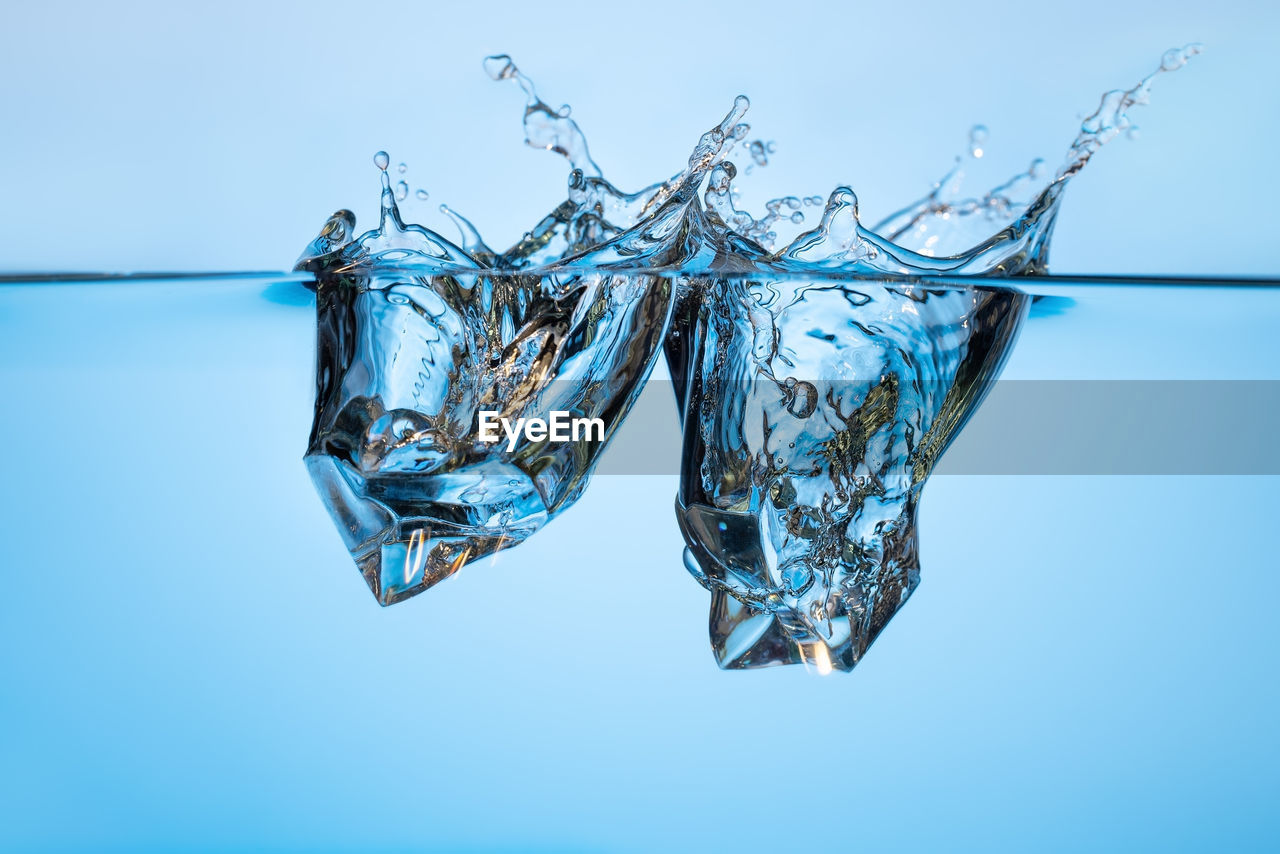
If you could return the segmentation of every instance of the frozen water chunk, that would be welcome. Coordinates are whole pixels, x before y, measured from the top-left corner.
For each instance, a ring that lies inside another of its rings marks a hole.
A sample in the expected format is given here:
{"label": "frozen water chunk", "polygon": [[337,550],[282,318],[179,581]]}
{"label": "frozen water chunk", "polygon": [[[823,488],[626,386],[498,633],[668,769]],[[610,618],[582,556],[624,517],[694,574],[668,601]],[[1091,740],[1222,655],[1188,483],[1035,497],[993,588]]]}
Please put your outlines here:
{"label": "frozen water chunk", "polygon": [[684,421],[684,447],[677,513],[687,544],[686,567],[712,594],[710,633],[716,660],[725,669],[805,662],[823,671],[851,669],[919,582],[915,508],[929,472],[997,375],[1029,305],[1029,297],[1013,289],[810,277],[697,279],[685,281],[666,348]]}
{"label": "frozen water chunk", "polygon": [[[636,398],[654,362],[667,326],[673,287],[662,276],[566,272],[544,275],[496,274],[486,271],[444,273],[389,269],[385,263],[375,272],[342,266],[317,271],[318,350],[316,410],[305,462],[315,485],[374,595],[384,606],[421,592],[474,560],[522,542],[578,498],[597,459]],[[487,441],[479,429],[481,412],[516,425],[521,418],[551,420],[556,412],[599,421],[603,429],[539,438],[523,432],[513,440]]]}

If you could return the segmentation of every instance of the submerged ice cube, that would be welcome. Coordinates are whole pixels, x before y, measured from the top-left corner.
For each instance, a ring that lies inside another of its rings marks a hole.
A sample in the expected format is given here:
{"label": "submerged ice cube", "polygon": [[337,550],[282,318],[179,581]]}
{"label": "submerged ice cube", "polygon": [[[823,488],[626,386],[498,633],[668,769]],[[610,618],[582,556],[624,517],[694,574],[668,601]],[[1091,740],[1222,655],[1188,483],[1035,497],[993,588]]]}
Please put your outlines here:
{"label": "submerged ice cube", "polygon": [[926,477],[997,375],[1029,305],[1029,297],[1010,288],[809,276],[688,279],[667,345],[684,424],[684,448],[677,513],[687,544],[686,567],[711,593],[710,635],[716,660],[725,669],[805,662],[821,670],[851,670],[919,581],[915,511]]}
{"label": "submerged ice cube", "polygon": [[[599,455],[638,394],[660,348],[671,305],[671,282],[660,276],[577,273],[518,275],[483,271],[443,273],[331,268],[319,265],[317,290],[318,342],[316,413],[306,456],[307,467],[350,552],[378,601],[387,605],[423,591],[474,560],[522,542],[578,498]],[[482,411],[509,420],[552,417],[557,412],[601,421],[602,432],[581,431],[564,442],[552,438],[485,441],[477,424]]]}

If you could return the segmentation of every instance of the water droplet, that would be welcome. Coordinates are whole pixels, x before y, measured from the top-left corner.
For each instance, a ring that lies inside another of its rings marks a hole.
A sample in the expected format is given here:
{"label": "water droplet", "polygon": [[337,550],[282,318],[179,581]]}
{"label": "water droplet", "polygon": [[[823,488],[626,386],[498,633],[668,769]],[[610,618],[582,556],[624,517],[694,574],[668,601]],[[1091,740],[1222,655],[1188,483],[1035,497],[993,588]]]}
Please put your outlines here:
{"label": "water droplet", "polygon": [[415,192],[415,196],[418,200],[423,201],[427,200],[429,197],[429,193],[424,189],[417,189]]}
{"label": "water droplet", "polygon": [[483,60],[483,66],[485,71],[492,80],[499,80],[509,78],[515,75],[517,70],[509,55],[501,54],[487,57]]}
{"label": "water droplet", "polygon": [[407,170],[407,164],[403,162],[398,164],[397,170],[400,174],[404,174]]}
{"label": "water droplet", "polygon": [[397,201],[403,201],[408,198],[409,188],[405,181],[399,181],[396,185],[395,193]]}
{"label": "water droplet", "polygon": [[989,132],[986,126],[982,125],[976,125],[971,128],[969,135],[969,147],[971,156],[975,158],[982,158],[985,152],[984,148]]}
{"label": "water droplet", "polygon": [[386,171],[390,163],[388,154],[384,151],[379,151],[375,153],[373,160],[379,170]]}

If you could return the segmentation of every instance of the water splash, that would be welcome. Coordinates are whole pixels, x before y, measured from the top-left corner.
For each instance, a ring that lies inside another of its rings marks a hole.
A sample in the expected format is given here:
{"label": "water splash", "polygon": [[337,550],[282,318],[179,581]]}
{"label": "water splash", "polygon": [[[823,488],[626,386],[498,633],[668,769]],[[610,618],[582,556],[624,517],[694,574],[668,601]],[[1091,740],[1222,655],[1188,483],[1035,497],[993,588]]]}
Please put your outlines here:
{"label": "water splash", "polygon": [[[854,273],[1011,275],[1046,272],[1051,229],[1066,185],[1111,138],[1134,129],[1131,108],[1147,103],[1153,80],[1184,65],[1202,49],[1194,43],[1165,53],[1158,68],[1131,88],[1105,93],[1096,109],[1083,122],[1059,169],[1048,179],[1042,159],[979,196],[959,196],[964,163],[987,155],[989,131],[979,124],[970,130],[967,151],[925,196],[869,227],[859,220],[857,198],[850,187],[838,187],[825,198],[793,195],[769,200],[759,217],[735,207],[735,180],[741,174],[729,155],[742,143],[748,169],[767,164],[775,145],[758,139],[745,142],[750,127],[742,121],[750,102],[739,95],[728,114],[697,142],[684,169],[668,179],[633,192],[622,191],[605,178],[568,106],[553,107],[540,98],[533,83],[506,54],[485,58],[483,67],[492,79],[517,83],[525,98],[523,125],[526,144],[564,156],[570,168],[565,199],[504,251],[467,251],[485,244],[468,224],[460,247],[422,226],[406,226],[397,205],[410,195],[407,182],[392,183],[387,152],[375,156],[383,186],[380,227],[344,244],[334,243],[332,232],[317,239],[299,261],[299,269],[316,270],[337,264],[390,264],[518,270],[590,265],[678,269],[804,271],[838,269]],[[821,204],[816,225],[806,230],[798,229]],[[780,235],[788,229],[795,235],[784,242]]]}
{"label": "water splash", "polygon": [[1057,180],[1063,180],[1079,172],[1099,149],[1122,132],[1137,131],[1128,112],[1132,107],[1149,103],[1150,86],[1159,75],[1179,70],[1193,57],[1201,53],[1204,48],[1195,42],[1180,48],[1169,49],[1162,57],[1160,66],[1128,90],[1114,90],[1104,94],[1097,109],[1083,121],[1078,135],[1071,145],[1064,163],[1057,173]]}
{"label": "water splash", "polygon": [[989,131],[979,124],[971,129],[967,156],[958,156],[952,168],[936,181],[928,194],[875,223],[870,230],[897,245],[930,257],[958,253],[1012,223],[1032,202],[1044,185],[1045,161],[1037,157],[1028,167],[980,196],[966,197],[961,195],[966,165],[984,157],[987,151]]}
{"label": "water splash", "polygon": [[515,81],[527,96],[524,118],[525,141],[527,145],[552,151],[566,158],[573,169],[582,172],[585,177],[598,178],[602,176],[601,170],[590,157],[585,136],[570,115],[571,108],[566,104],[557,109],[541,101],[531,80],[521,72],[508,55],[502,54],[485,58],[483,65],[487,74],[495,81],[510,80]]}
{"label": "water splash", "polygon": [[1146,103],[1152,81],[1200,52],[1192,45],[1166,53],[1158,69],[1130,89],[1106,93],[1051,178],[1039,160],[983,194],[965,197],[960,190],[965,164],[989,155],[989,130],[972,127],[964,153],[926,195],[870,227],[862,225],[854,190],[771,199],[758,216],[738,208],[735,179],[769,163],[774,144],[749,138],[744,95],[698,140],[680,172],[631,193],[607,181],[569,107],[552,108],[506,54],[483,61],[490,78],[514,82],[523,94],[526,144],[555,152],[569,163],[566,198],[504,250],[493,250],[467,218],[441,204],[459,234],[456,242],[402,217],[409,184],[391,179],[387,152],[374,155],[382,186],[379,227],[358,236],[350,210],[333,213],[296,265],[316,274],[319,342],[317,413],[306,458],[313,477],[365,578],[384,605],[415,594],[477,558],[521,542],[578,498],[604,444],[526,442],[504,449],[476,441],[478,411],[489,405],[514,418],[559,409],[602,417],[613,435],[663,348],[686,426],[678,512],[691,572],[712,591],[712,643],[722,667],[750,667],[804,661],[824,670],[851,668],[918,582],[914,511],[927,474],[997,374],[1027,310],[1026,296],[991,279],[968,286],[921,284],[919,278],[939,274],[1003,277],[1045,273],[1054,220],[1066,186],[1105,143],[1133,127],[1130,108]]}

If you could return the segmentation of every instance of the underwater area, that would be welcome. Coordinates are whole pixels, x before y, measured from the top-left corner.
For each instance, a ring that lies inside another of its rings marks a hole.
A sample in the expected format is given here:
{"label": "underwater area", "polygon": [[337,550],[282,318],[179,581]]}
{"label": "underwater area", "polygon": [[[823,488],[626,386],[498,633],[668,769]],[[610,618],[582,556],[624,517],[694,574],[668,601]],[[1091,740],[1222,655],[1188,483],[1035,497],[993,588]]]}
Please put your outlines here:
{"label": "underwater area", "polygon": [[[21,416],[5,420],[9,483],[21,485],[23,501],[8,500],[4,612],[7,836],[20,851],[70,802],[79,818],[56,834],[71,849],[113,839],[210,851],[266,839],[281,848],[352,850],[369,836],[370,811],[385,815],[379,850],[398,850],[425,836],[457,851],[486,822],[492,850],[652,850],[674,833],[713,847],[747,833],[760,848],[791,845],[796,825],[785,819],[720,827],[706,813],[736,808],[746,780],[794,780],[777,803],[812,809],[804,798],[856,791],[859,812],[894,815],[922,803],[932,823],[872,822],[863,840],[943,847],[957,835],[1015,846],[1029,839],[1070,850],[1078,840],[1043,828],[1065,826],[1112,843],[1210,844],[1224,820],[1246,841],[1270,827],[1276,744],[1270,724],[1280,704],[1268,654],[1278,639],[1271,605],[1280,590],[1270,549],[1275,477],[1219,472],[1111,474],[1105,459],[1087,473],[935,473],[920,502],[922,583],[852,675],[822,678],[799,666],[719,674],[707,646],[707,594],[687,576],[672,508],[678,459],[653,474],[598,474],[577,504],[519,547],[475,563],[413,600],[382,609],[368,595],[300,462],[312,415],[314,310],[302,285],[281,278],[2,287],[3,385]],[[1061,286],[1075,303],[1061,313],[1030,317],[1003,375],[1007,381],[1280,379],[1276,352],[1223,346],[1210,360],[1184,343],[1210,336],[1273,342],[1280,297],[1273,291]],[[1111,432],[1139,433],[1141,416],[1123,412],[1082,439],[1058,445],[1070,471]],[[612,453],[650,453],[645,421],[622,426]],[[1038,466],[1039,443],[998,429],[1017,465]],[[1085,355],[1070,357],[1082,325],[1107,335],[1143,325]],[[672,433],[677,429],[668,387],[658,386]],[[648,811],[663,816],[660,825],[633,821]]]}

